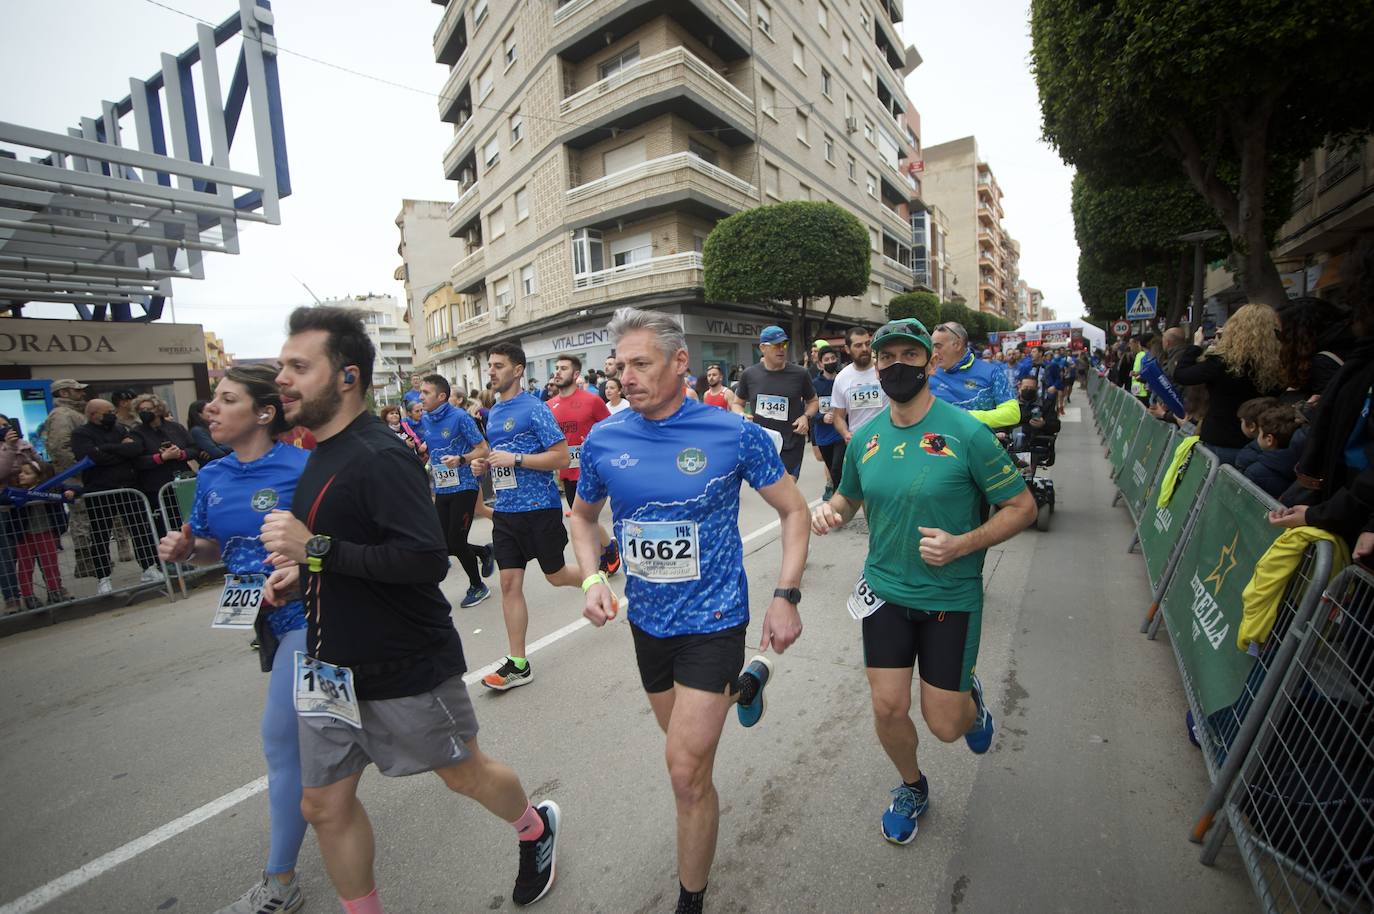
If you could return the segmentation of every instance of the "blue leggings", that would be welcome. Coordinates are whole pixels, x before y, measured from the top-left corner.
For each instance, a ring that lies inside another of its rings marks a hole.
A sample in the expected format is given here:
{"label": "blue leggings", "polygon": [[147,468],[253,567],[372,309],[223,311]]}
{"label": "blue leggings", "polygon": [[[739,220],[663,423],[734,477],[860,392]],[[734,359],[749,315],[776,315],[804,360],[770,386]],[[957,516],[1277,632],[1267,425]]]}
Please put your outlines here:
{"label": "blue leggings", "polygon": [[275,655],[261,725],[263,748],[267,763],[270,816],[270,845],[266,873],[276,874],[294,871],[307,826],[301,811],[302,783],[297,717],[294,706],[293,687],[294,651],[305,649],[305,628],[289,632],[282,637]]}

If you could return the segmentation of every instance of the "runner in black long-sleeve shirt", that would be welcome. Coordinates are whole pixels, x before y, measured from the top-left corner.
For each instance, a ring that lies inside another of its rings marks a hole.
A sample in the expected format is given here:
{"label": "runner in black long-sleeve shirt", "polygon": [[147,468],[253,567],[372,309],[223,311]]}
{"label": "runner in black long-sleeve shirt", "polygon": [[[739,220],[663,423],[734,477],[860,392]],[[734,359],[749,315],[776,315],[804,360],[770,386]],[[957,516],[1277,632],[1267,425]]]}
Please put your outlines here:
{"label": "runner in black long-sleeve shirt", "polygon": [[375,354],[357,312],[324,306],[293,311],[278,377],[288,422],[309,428],[318,443],[296,489],[292,512],[273,511],[264,522],[261,537],[279,570],[270,577],[265,595],[272,602],[303,583],[307,620],[307,654],[297,654],[295,688],[300,730],[304,815],[315,829],[327,868],[348,914],[381,913],[374,876],[372,828],[355,794],[363,769],[371,762],[388,777],[433,771],[454,791],[471,797],[515,826],[520,840],[519,871],[512,897],[520,905],[541,899],[554,884],[559,810],[550,800],[532,807],[514,771],[479,751],[477,723],[462,675],[466,668],[461,642],[439,587],[447,572],[446,546],[429,498],[424,472],[408,449],[363,406]]}

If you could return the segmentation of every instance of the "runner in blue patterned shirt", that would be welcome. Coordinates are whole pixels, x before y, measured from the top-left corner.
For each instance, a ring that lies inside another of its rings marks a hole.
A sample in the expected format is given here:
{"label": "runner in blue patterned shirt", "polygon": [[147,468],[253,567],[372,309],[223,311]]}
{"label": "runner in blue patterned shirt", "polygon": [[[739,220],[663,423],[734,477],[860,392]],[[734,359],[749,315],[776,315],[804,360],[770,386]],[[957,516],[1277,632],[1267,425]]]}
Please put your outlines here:
{"label": "runner in blue patterned shirt", "polygon": [[995,429],[1018,425],[1020,421],[1020,411],[1015,391],[1002,365],[992,361],[978,358],[969,344],[967,329],[955,322],[946,322],[937,326],[931,336],[933,343],[933,360],[938,368],[929,378],[930,391],[938,398],[965,411],[988,427]]}
{"label": "runner in blue patterned shirt", "polygon": [[763,620],[760,650],[784,651],[802,632],[797,606],[808,538],[808,507],[763,428],[736,414],[686,399],[681,379],[688,369],[688,354],[681,326],[665,315],[622,307],[608,324],[630,409],[597,423],[584,443],[572,523],[574,543],[587,595],[584,616],[599,627],[617,614],[618,603],[597,566],[601,551],[596,522],[609,496],[625,572],[628,612],[642,684],[667,742],[666,755],[677,806],[679,913],[700,913],[715,848],[720,804],[712,780],[713,762],[726,714],[734,704],[744,726],[753,726],[764,713],[763,693],[772,665],[759,655],[742,674],[749,599],[738,526],[740,482],[748,482],[780,515],[783,558],[778,583]]}
{"label": "runner in blue patterned shirt", "polygon": [[500,572],[502,604],[510,651],[500,668],[482,679],[485,687],[503,691],[529,683],[533,673],[525,654],[529,612],[523,592],[525,570],[530,560],[536,560],[548,581],[556,586],[576,586],[581,579],[576,567],[567,564],[563,555],[567,540],[556,472],[569,466],[570,456],[566,439],[549,407],[536,395],[522,390],[526,359],[522,348],[514,343],[497,343],[489,349],[489,375],[493,392],[499,397],[488,417],[487,433],[491,454],[473,461],[472,471],[479,476],[490,472],[496,499],[493,516],[493,549]]}

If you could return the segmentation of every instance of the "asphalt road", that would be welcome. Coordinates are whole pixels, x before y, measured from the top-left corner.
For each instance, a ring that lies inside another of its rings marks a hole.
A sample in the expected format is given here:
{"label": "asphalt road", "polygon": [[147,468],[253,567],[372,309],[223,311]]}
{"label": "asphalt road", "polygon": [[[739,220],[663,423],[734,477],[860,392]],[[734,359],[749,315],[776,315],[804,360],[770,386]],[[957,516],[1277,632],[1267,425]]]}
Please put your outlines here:
{"label": "asphalt road", "polygon": [[[993,751],[977,758],[961,742],[941,745],[918,723],[933,803],[912,846],[892,847],[879,836],[879,818],[897,778],[873,735],[857,628],[842,607],[867,547],[862,522],[813,544],[803,589],[803,638],[776,663],[766,719],[753,731],[728,720],[715,772],[724,816],[707,909],[718,912],[1195,912],[1250,911],[1257,906],[1235,852],[1227,850],[1215,868],[1202,867],[1185,834],[1208,786],[1201,759],[1183,735],[1184,704],[1169,644],[1136,634],[1149,595],[1139,555],[1126,554],[1130,519],[1112,502],[1106,464],[1086,416],[1061,434],[1057,468],[1060,506],[1050,533],[1027,532],[989,553],[985,576],[987,597],[979,667],[1000,725]],[[123,609],[0,640],[0,912],[210,912],[234,899],[255,879],[266,853],[266,798],[257,730],[266,682],[243,634],[210,630],[211,589],[182,600]],[[536,910],[578,912],[671,911],[676,891],[672,798],[662,760],[662,739],[638,683],[627,625],[566,628],[580,618],[580,594],[552,589],[537,574],[528,586],[532,639],[560,635],[531,654],[536,681],[508,694],[473,690],[484,750],[512,764],[535,799],[556,798],[565,814],[557,888]],[[509,911],[517,848],[510,828],[427,776],[391,781],[371,771],[360,791],[378,833],[377,877],[389,912]],[[750,492],[740,516],[754,606],[766,605],[781,554],[771,510]],[[473,670],[500,659],[506,645],[497,595],[477,608],[453,611]],[[299,863],[310,912],[338,911],[311,835]],[[802,488],[819,496],[819,465],[807,461]],[[457,569],[444,588],[455,604],[467,582]],[[36,889],[45,904],[23,902]]]}

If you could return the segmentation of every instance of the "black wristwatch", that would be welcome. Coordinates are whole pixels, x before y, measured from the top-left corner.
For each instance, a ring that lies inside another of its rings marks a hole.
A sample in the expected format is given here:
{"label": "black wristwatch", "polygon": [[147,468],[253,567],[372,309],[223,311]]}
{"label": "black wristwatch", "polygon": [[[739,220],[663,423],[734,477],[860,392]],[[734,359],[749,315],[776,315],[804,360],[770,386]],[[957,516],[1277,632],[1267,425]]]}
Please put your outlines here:
{"label": "black wristwatch", "polygon": [[306,547],[307,565],[310,571],[317,573],[321,573],[323,560],[330,550],[332,543],[330,536],[320,535],[313,535],[307,540]]}
{"label": "black wristwatch", "polygon": [[790,588],[781,588],[775,589],[773,596],[776,598],[780,597],[795,605],[799,604],[801,597],[801,593],[800,589],[796,587]]}

